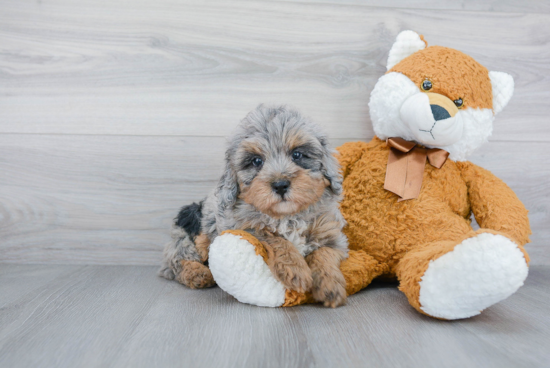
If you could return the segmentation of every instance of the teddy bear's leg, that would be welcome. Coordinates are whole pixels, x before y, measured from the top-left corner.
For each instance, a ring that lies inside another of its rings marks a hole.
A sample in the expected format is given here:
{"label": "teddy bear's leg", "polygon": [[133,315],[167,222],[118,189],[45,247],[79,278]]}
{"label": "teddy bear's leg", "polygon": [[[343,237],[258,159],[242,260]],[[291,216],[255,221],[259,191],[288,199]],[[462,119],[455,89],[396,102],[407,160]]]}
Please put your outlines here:
{"label": "teddy bear's leg", "polygon": [[259,240],[247,232],[238,230],[229,230],[214,239],[209,250],[209,267],[217,283],[223,290],[243,303],[268,307],[279,307],[285,303],[286,290],[282,283],[275,278],[267,264],[267,254],[266,250]]}
{"label": "teddy bear's leg", "polygon": [[348,296],[356,293],[368,286],[375,278],[389,272],[389,268],[387,265],[380,263],[374,258],[363,251],[354,250],[350,250],[348,258],[342,261],[340,265],[340,269],[346,281],[346,291]]}
{"label": "teddy bear's leg", "polygon": [[407,253],[398,264],[396,271],[400,284],[400,290],[406,294],[411,305],[421,313],[438,318],[451,320],[471,317],[476,315],[486,308],[512,295],[523,283],[527,276],[529,258],[523,247],[498,232],[483,229],[467,234],[457,241],[440,241],[421,246]]}
{"label": "teddy bear's leg", "polygon": [[[287,290],[282,283],[274,277],[268,265],[268,254],[262,243],[249,233],[242,231],[232,230],[225,232],[216,238],[210,246],[209,257],[209,267],[218,285],[225,291],[241,302],[255,305],[272,307],[291,306],[316,302],[311,293],[302,293],[292,290]],[[340,267],[346,281],[346,289],[347,295],[355,293],[368,285],[376,277],[387,272],[387,267],[382,266],[372,257],[361,251],[350,251],[348,258],[341,262]]]}

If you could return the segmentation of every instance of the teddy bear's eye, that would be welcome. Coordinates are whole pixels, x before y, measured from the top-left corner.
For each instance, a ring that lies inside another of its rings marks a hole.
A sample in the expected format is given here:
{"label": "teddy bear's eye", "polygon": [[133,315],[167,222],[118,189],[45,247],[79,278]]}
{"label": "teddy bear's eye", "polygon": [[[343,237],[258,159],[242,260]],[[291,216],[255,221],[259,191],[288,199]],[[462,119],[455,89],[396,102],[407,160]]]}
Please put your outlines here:
{"label": "teddy bear's eye", "polygon": [[425,91],[431,90],[433,86],[431,81],[427,79],[426,79],[422,82],[421,87],[421,89]]}
{"label": "teddy bear's eye", "polygon": [[459,98],[453,101],[455,104],[459,109],[463,107],[463,99],[461,98]]}

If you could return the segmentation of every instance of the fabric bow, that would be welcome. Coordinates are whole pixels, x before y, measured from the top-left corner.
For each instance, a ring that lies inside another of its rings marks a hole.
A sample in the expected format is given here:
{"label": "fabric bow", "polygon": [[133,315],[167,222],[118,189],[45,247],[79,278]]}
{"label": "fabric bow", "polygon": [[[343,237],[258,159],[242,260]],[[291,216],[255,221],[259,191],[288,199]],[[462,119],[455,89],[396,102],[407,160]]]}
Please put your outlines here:
{"label": "fabric bow", "polygon": [[430,164],[439,169],[444,165],[449,155],[447,151],[440,149],[427,149],[419,146],[414,142],[407,141],[401,138],[394,137],[387,139],[386,144],[391,147],[388,159],[384,188],[398,195],[400,198],[398,202],[419,197],[421,188],[426,160],[426,157]]}

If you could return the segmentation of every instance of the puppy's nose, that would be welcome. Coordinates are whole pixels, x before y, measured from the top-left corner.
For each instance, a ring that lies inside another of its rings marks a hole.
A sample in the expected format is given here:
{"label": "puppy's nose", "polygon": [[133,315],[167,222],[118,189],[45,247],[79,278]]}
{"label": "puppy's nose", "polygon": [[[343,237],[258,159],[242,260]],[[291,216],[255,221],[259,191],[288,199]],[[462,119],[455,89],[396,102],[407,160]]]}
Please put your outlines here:
{"label": "puppy's nose", "polygon": [[278,194],[282,196],[287,192],[289,187],[290,187],[290,181],[286,180],[278,180],[280,181],[273,182],[271,185],[274,191]]}

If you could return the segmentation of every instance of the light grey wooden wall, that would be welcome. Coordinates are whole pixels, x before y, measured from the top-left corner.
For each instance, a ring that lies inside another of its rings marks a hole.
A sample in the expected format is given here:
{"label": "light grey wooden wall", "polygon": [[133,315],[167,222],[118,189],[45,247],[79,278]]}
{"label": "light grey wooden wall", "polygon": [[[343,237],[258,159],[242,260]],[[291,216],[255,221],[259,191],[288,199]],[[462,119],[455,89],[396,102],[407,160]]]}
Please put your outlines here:
{"label": "light grey wooden wall", "polygon": [[529,249],[534,264],[550,264],[548,248],[550,241],[550,3],[546,1],[326,1],[247,1],[213,2],[170,0],[0,0],[0,262],[47,263],[158,264],[162,246],[168,239],[169,222],[181,205],[202,198],[219,176],[226,136],[246,113],[260,103],[291,103],[325,127],[335,145],[351,140],[372,138],[367,102],[375,81],[385,72],[384,65],[391,44],[399,31],[410,28],[424,34],[429,43],[453,47],[468,53],[490,69],[512,73],[516,82],[516,93],[507,109],[497,118],[492,140],[470,159],[494,172],[511,186],[528,207],[534,233]]}

